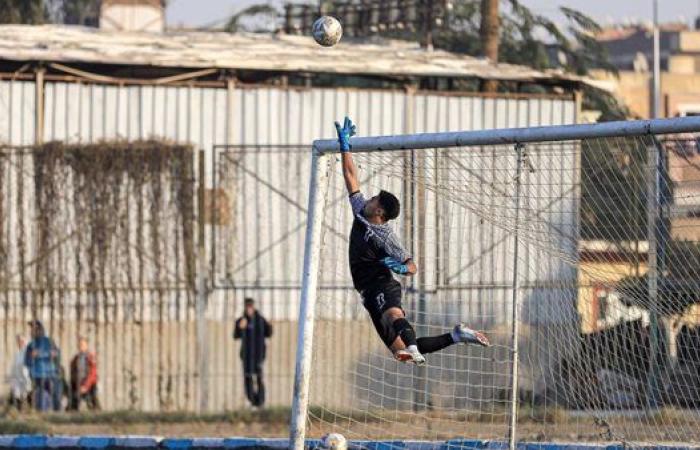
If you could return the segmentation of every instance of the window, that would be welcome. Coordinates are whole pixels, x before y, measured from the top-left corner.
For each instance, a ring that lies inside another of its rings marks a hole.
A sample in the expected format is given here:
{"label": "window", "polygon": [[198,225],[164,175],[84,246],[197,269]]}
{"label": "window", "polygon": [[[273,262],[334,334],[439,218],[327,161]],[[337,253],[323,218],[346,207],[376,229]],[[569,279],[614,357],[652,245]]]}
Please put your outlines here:
{"label": "window", "polygon": [[595,294],[595,298],[597,306],[597,320],[607,321],[609,315],[609,306],[610,296],[608,290],[602,287],[596,289]]}

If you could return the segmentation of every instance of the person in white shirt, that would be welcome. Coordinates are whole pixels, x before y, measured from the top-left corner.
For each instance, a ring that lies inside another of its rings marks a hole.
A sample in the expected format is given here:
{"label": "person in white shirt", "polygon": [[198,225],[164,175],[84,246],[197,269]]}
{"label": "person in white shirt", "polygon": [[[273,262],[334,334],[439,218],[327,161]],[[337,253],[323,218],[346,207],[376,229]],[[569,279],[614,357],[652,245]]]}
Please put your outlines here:
{"label": "person in white shirt", "polygon": [[17,352],[14,357],[7,377],[7,381],[10,386],[10,397],[9,399],[10,405],[16,407],[19,411],[27,403],[31,389],[31,380],[28,369],[24,363],[25,359],[26,341],[23,336],[17,334],[16,338]]}

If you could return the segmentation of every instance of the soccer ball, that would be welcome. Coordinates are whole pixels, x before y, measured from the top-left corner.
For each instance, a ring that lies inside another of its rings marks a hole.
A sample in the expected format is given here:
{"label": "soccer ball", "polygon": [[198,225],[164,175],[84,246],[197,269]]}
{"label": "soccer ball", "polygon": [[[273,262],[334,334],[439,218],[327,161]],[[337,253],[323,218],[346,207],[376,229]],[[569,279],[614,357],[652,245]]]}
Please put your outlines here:
{"label": "soccer ball", "polygon": [[322,16],[313,23],[312,32],[313,37],[317,43],[323,46],[328,47],[336,45],[340,40],[342,36],[342,27],[340,23],[336,18],[329,16]]}
{"label": "soccer ball", "polygon": [[321,438],[321,447],[326,450],[347,450],[347,442],[344,436],[338,433],[328,433]]}

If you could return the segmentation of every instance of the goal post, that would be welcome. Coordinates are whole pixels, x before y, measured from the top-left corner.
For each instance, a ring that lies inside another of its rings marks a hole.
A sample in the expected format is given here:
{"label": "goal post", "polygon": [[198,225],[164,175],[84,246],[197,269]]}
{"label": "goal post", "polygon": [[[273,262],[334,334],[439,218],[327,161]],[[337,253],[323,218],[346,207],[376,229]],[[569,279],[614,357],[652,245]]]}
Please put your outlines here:
{"label": "goal post", "polygon": [[306,438],[337,431],[352,440],[449,440],[459,447],[461,440],[475,438],[507,440],[512,449],[518,440],[536,435],[556,439],[584,436],[627,441],[700,440],[698,415],[682,412],[694,405],[694,393],[700,393],[700,376],[693,376],[683,352],[700,355],[700,334],[682,333],[700,326],[694,292],[700,288],[700,117],[590,124],[353,138],[351,142],[363,189],[369,196],[381,188],[392,191],[401,200],[402,212],[395,227],[410,253],[424,262],[419,279],[402,279],[404,310],[419,332],[439,335],[461,320],[488,333],[495,345],[488,349],[459,346],[429,356],[426,369],[397,364],[380,341],[351,283],[347,258],[347,241],[352,219],[338,161],[336,140],[320,140],[313,143],[291,427],[290,447],[303,450]]}
{"label": "goal post", "polygon": [[291,413],[290,434],[290,441],[295,449],[303,449],[309,400],[309,384],[311,372],[311,363],[317,289],[319,274],[319,258],[322,241],[321,229],[323,216],[321,211],[328,191],[329,169],[329,155],[314,150],[311,160],[311,174],[309,192],[307,227],[306,227],[300,308],[295,366],[294,393]]}

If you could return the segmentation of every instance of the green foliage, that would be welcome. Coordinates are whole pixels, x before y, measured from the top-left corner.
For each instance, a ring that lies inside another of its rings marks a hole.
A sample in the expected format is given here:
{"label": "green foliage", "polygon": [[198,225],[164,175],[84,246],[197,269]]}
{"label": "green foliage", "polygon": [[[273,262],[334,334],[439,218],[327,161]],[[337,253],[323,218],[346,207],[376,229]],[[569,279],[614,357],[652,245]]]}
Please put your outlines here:
{"label": "green foliage", "polygon": [[635,139],[619,139],[613,147],[607,139],[586,139],[581,145],[581,238],[588,240],[604,240],[612,242],[630,241],[646,239],[646,168],[647,148]]}
{"label": "green foliage", "polygon": [[100,4],[100,0],[0,0],[0,23],[15,24],[34,24],[57,23],[97,26],[98,22]]}
{"label": "green foliage", "polygon": [[53,0],[57,9],[56,12],[61,18],[61,23],[69,24],[91,26],[98,26],[100,4],[98,0],[61,0],[59,1]]}
{"label": "green foliage", "polygon": [[279,16],[279,10],[271,5],[267,4],[255,4],[246,8],[231,16],[224,27],[224,30],[233,33],[241,31],[254,32],[269,32],[275,30]]}
{"label": "green foliage", "polygon": [[44,0],[0,0],[0,23],[7,24],[42,24],[49,21],[49,11],[48,6]]}
{"label": "green foliage", "polygon": [[632,115],[627,106],[621,104],[608,92],[588,86],[584,86],[583,91],[583,110],[600,111],[601,115],[597,121],[602,122],[620,120],[625,120]]}

